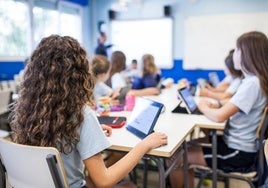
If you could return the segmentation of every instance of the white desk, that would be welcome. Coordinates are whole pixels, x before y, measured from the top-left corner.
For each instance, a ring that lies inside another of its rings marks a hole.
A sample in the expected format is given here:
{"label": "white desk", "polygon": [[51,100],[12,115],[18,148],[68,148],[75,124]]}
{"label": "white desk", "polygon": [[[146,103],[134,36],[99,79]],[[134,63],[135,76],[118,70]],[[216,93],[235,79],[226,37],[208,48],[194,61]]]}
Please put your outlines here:
{"label": "white desk", "polygon": [[[171,157],[174,153],[182,148],[184,159],[187,165],[187,157],[186,152],[183,151],[186,149],[186,144],[185,140],[187,136],[191,133],[196,126],[203,128],[211,128],[224,129],[224,123],[216,123],[201,115],[193,115],[174,113],[170,112],[178,105],[179,102],[177,98],[177,91],[176,87],[173,87],[169,89],[164,89],[159,96],[147,96],[151,99],[163,103],[165,106],[165,112],[160,115],[154,130],[157,132],[162,132],[168,135],[168,145],[157,148],[152,150],[146,154],[158,164],[159,174],[160,187],[165,187],[165,179],[182,155],[181,153],[178,158],[174,162],[170,168],[165,170],[163,164],[158,158],[167,158]],[[113,133],[108,139],[112,145],[109,149],[117,151],[122,151],[127,152],[131,150],[140,140],[140,139],[128,131],[123,127],[119,129],[113,129]],[[122,111],[124,112],[112,112],[110,116],[124,116],[128,118],[130,116],[131,112]],[[187,166],[185,165],[185,172],[187,175]],[[216,182],[217,178],[215,175],[214,179]],[[185,181],[186,185],[187,188],[187,181]]]}
{"label": "white desk", "polygon": [[[157,132],[162,132],[168,135],[168,144],[152,150],[147,153],[146,155],[156,162],[159,170],[159,177],[160,187],[164,188],[166,185],[165,180],[172,169],[176,164],[181,157],[184,156],[185,168],[185,173],[187,173],[187,153],[185,152],[186,148],[186,144],[185,140],[187,136],[192,132],[194,128],[194,124],[190,121],[190,117],[188,118],[182,118],[183,115],[174,114],[165,112],[159,116],[159,118],[157,122],[154,130]],[[138,143],[140,142],[140,138],[139,138],[133,134],[126,130],[125,126],[119,129],[113,129],[112,135],[108,139],[112,145],[109,149],[111,150],[128,152]],[[160,158],[168,158],[172,156],[177,150],[179,153],[178,157],[174,160],[172,165],[166,170],[163,163]],[[117,115],[124,116],[128,118],[132,112],[127,112],[119,112],[111,113],[111,115]],[[187,180],[186,182],[186,188],[187,186]]]}

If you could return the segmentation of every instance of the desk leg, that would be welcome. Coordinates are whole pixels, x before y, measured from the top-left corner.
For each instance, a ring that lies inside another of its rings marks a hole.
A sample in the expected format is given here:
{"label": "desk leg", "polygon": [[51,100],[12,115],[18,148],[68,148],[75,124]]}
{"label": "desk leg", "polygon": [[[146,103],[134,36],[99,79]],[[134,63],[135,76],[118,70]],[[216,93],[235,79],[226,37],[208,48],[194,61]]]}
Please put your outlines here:
{"label": "desk leg", "polygon": [[184,167],[183,166],[184,170],[184,188],[188,188],[188,165],[187,150],[187,145],[186,141],[184,141],[183,146],[183,151],[184,149],[183,156],[183,165]]}
{"label": "desk leg", "polygon": [[165,168],[163,162],[160,158],[154,157],[150,157],[151,159],[152,160],[156,162],[158,168],[159,174],[159,187],[162,188],[166,188],[166,184],[165,181],[166,177],[165,172]]}
{"label": "desk leg", "polygon": [[212,130],[212,156],[213,156],[212,159],[212,169],[213,175],[212,173],[213,188],[217,188],[217,137],[216,130]]}
{"label": "desk leg", "polygon": [[164,163],[160,158],[152,156],[150,156],[151,160],[155,161],[158,167],[159,175],[159,187],[162,188],[166,188],[166,184],[165,180],[181,158],[183,155],[184,163],[184,187],[187,188],[188,188],[188,167],[187,152],[187,144],[184,140],[183,147],[178,149],[178,153],[176,158],[175,158],[167,169],[165,169],[164,164]]}

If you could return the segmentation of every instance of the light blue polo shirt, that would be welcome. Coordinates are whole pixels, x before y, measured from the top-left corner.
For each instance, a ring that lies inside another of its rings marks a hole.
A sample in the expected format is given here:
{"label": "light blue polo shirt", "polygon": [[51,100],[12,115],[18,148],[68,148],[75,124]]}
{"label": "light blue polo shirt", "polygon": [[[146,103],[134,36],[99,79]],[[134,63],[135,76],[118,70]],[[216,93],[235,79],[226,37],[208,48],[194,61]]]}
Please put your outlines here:
{"label": "light blue polo shirt", "polygon": [[241,110],[229,118],[229,124],[228,122],[224,131],[224,139],[226,144],[231,148],[248,152],[257,152],[256,141],[256,132],[262,115],[263,109],[267,103],[266,99],[261,90],[259,80],[256,75],[246,75],[242,82],[237,91],[230,100],[231,104],[232,103]]}
{"label": "light blue polo shirt", "polygon": [[83,173],[84,167],[82,160],[89,158],[98,153],[104,150],[110,146],[110,144],[101,128],[94,111],[88,106],[85,106],[84,111],[84,120],[79,130],[80,136],[80,140],[75,150],[71,153],[67,155],[61,154],[64,166],[70,186],[70,188],[80,188],[84,186],[85,182]]}

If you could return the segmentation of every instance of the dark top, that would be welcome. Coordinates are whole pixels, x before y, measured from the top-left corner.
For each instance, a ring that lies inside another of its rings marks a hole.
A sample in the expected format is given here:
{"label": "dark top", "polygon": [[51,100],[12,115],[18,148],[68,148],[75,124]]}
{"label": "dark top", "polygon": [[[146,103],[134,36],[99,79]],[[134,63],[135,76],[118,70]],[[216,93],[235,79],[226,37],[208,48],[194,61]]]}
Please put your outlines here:
{"label": "dark top", "polygon": [[107,49],[105,45],[103,44],[99,44],[95,50],[95,54],[102,55],[106,57],[107,57]]}
{"label": "dark top", "polygon": [[160,80],[160,75],[158,74],[154,75],[148,74],[142,77],[143,78],[135,77],[133,82],[132,89],[141,89],[151,87],[157,87],[158,84]]}

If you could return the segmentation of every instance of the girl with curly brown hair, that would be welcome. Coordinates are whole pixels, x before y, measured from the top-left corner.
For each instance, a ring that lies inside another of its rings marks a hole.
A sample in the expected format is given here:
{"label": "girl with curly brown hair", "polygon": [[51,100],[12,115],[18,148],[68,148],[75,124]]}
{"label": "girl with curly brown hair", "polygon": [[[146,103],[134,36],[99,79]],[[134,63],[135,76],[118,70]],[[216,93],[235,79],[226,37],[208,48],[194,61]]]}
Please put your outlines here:
{"label": "girl with curly brown hair", "polygon": [[95,115],[95,112],[91,109],[94,83],[92,74],[90,70],[86,52],[75,39],[67,36],[62,37],[57,35],[52,35],[43,39],[30,57],[21,87],[19,100],[15,103],[11,116],[11,125],[13,132],[13,138],[15,142],[28,145],[55,147],[61,152],[64,165],[71,188],[76,187],[86,187],[86,182],[83,173],[84,165],[89,173],[89,178],[93,186],[98,187],[110,187],[116,184],[130,172],[136,165],[145,153],[154,148],[167,143],[167,136],[160,133],[153,133],[138,144],[124,157],[115,164],[108,168],[105,165],[102,157],[101,152],[109,147],[110,145],[102,129],[106,131],[108,137],[111,133],[111,129],[105,127],[101,127]]}

